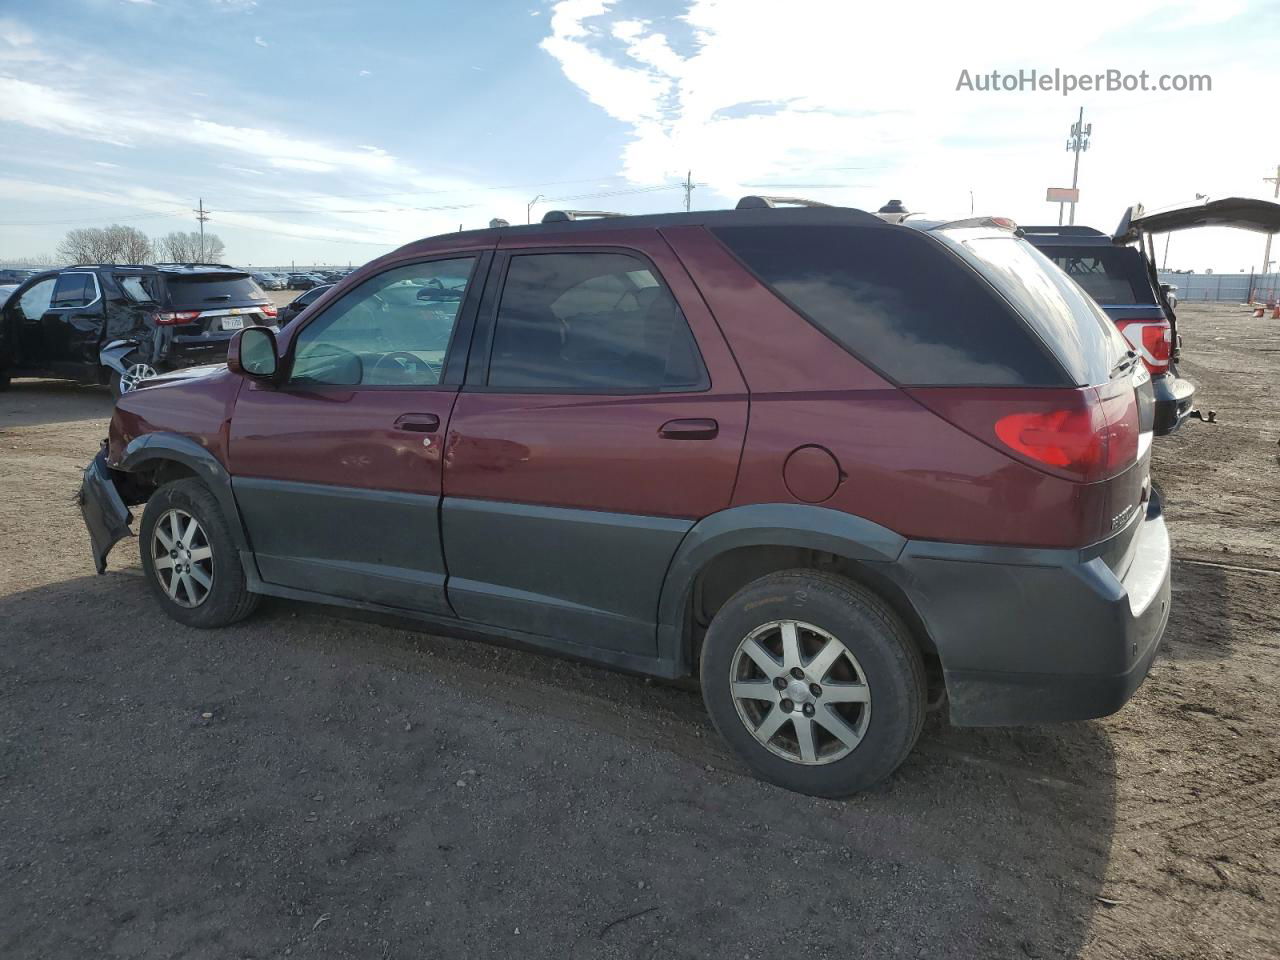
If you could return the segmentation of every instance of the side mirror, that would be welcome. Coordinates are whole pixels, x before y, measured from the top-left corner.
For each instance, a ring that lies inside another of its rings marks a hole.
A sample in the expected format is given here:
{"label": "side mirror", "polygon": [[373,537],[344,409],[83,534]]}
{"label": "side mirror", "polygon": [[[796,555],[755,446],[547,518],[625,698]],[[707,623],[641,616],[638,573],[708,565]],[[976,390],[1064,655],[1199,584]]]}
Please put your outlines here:
{"label": "side mirror", "polygon": [[268,327],[253,326],[244,328],[233,336],[228,346],[227,361],[228,369],[237,374],[265,380],[272,380],[276,375],[279,365],[275,335]]}
{"label": "side mirror", "polygon": [[1166,283],[1161,283],[1160,288],[1161,292],[1167,295],[1169,293],[1177,289],[1176,286]]}

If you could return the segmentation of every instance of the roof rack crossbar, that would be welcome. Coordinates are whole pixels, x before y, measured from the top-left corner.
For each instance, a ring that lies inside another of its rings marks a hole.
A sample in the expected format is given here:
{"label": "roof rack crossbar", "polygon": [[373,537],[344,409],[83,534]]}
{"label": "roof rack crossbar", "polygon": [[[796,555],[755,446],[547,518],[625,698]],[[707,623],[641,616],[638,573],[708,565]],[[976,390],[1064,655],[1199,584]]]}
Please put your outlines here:
{"label": "roof rack crossbar", "polygon": [[575,221],[583,219],[616,218],[625,216],[624,214],[615,212],[586,210],[550,210],[543,217],[541,223],[553,223]]}
{"label": "roof rack crossbar", "polygon": [[1106,236],[1100,231],[1091,227],[1079,225],[1025,225],[1021,227],[1025,234],[1071,236]]}
{"label": "roof rack crossbar", "polygon": [[736,205],[736,209],[750,209],[773,208],[781,205],[807,207],[827,207],[831,205],[822,202],[802,198],[790,197],[755,195],[742,196]]}

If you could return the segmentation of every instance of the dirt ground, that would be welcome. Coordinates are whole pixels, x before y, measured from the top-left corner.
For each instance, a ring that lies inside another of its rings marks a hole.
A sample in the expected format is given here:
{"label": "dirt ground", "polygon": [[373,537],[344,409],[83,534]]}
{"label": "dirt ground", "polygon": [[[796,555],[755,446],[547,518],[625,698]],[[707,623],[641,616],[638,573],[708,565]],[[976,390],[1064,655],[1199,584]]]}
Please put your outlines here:
{"label": "dirt ground", "polygon": [[111,404],[104,390],[29,380],[0,395],[0,927],[0,957],[654,957],[1266,958],[1280,956],[1280,523],[1276,486],[1280,433],[1280,321],[1253,320],[1238,306],[1184,308],[1185,370],[1220,419],[1157,442],[1157,479],[1165,492],[1175,551],[1175,602],[1164,651],[1145,686],[1116,717],[1045,728],[960,730],[932,718],[915,753],[886,786],[843,802],[808,799],[753,780],[714,736],[696,693],[553,658],[423,633],[308,605],[270,601],[253,620],[216,634],[183,629],[151,602],[130,541],[116,549],[108,575],[95,577],[73,492],[104,431]]}

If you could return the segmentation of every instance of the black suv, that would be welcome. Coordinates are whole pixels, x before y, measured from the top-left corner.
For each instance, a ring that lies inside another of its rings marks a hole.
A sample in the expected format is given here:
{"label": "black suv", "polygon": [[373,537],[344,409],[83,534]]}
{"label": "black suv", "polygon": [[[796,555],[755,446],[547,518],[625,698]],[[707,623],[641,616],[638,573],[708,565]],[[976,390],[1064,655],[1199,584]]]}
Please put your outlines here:
{"label": "black suv", "polygon": [[224,361],[230,336],[247,325],[275,325],[277,310],[249,273],[221,264],[164,264],[150,265],[87,265],[42,272],[26,280],[9,298],[0,312],[0,389],[14,376],[50,376],[92,383],[109,383],[116,397],[131,390],[141,381],[166,370]]}

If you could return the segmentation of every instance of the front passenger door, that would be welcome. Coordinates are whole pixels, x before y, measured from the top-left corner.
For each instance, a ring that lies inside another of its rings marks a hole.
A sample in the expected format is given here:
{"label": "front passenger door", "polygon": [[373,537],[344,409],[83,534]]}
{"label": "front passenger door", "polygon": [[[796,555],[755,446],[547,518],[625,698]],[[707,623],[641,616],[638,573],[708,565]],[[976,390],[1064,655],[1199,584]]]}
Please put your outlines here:
{"label": "front passenger door", "polygon": [[447,429],[462,373],[474,311],[473,276],[481,271],[488,255],[479,253],[394,267],[364,281],[291,334],[291,370],[280,386],[248,381],[241,390],[232,416],[229,455],[235,496],[264,582],[275,586],[412,610],[448,613],[439,530],[442,437]]}
{"label": "front passenger door", "polygon": [[99,347],[102,337],[104,316],[102,291],[96,275],[87,271],[66,271],[59,276],[53,289],[51,302],[41,321],[44,354],[50,370],[69,376],[86,379],[96,379]]}

